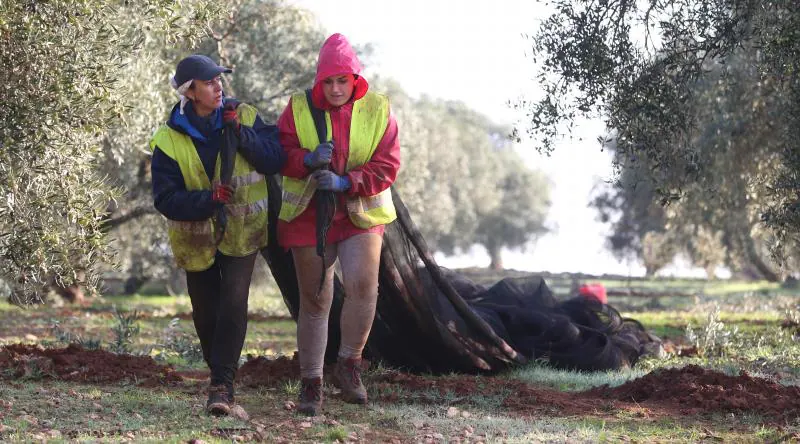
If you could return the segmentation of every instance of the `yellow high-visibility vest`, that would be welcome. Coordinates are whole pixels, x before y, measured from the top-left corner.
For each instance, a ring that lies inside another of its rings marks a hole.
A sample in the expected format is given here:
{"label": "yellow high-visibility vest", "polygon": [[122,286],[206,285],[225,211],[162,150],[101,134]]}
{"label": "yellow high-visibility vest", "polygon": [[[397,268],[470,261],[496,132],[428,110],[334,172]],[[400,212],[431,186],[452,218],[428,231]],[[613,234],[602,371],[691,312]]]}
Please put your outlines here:
{"label": "yellow high-visibility vest", "polygon": [[[389,121],[389,102],[385,96],[368,91],[365,96],[354,102],[350,130],[349,151],[346,172],[363,165],[370,160],[384,134]],[[389,223],[396,219],[396,214],[389,188],[373,196],[346,196],[346,205],[350,220],[355,226],[364,229]],[[307,208],[316,188],[316,182],[309,176],[304,179],[297,179],[283,176],[282,204],[279,219],[289,222],[296,218]],[[305,93],[296,93],[291,98],[294,121],[300,145],[313,152],[320,143]],[[332,133],[329,113],[325,111],[328,139]]]}
{"label": "yellow high-visibility vest", "polygon": [[[217,250],[226,255],[239,257],[246,256],[267,245],[267,213],[268,203],[266,178],[259,173],[237,152],[234,161],[234,167],[231,185],[234,189],[234,194],[230,203],[225,205],[227,224],[220,244],[216,246],[215,239],[216,228],[212,217],[202,221],[179,221],[169,220],[169,239],[174,258],[178,266],[188,271],[200,271],[208,269],[213,263]],[[201,160],[190,137],[163,124],[154,134],[150,142],[151,150],[156,147],[178,163],[187,190],[212,190],[212,184],[207,175]],[[238,106],[237,111],[241,124],[250,127],[254,125],[257,114],[256,108],[243,103]],[[220,182],[220,159],[218,154],[213,182]]]}

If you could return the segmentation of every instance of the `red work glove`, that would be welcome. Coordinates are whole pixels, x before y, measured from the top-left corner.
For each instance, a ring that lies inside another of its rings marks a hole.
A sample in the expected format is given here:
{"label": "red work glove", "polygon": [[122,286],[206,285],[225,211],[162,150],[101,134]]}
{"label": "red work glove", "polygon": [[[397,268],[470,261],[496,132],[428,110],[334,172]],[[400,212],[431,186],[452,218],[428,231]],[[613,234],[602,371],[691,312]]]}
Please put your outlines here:
{"label": "red work glove", "polygon": [[212,193],[212,200],[215,202],[225,204],[229,203],[232,198],[234,191],[233,187],[229,185],[218,183],[216,183],[213,188]]}
{"label": "red work glove", "polygon": [[223,121],[226,126],[231,125],[234,127],[237,134],[239,133],[240,125],[239,117],[234,104],[228,102],[225,106],[223,110]]}

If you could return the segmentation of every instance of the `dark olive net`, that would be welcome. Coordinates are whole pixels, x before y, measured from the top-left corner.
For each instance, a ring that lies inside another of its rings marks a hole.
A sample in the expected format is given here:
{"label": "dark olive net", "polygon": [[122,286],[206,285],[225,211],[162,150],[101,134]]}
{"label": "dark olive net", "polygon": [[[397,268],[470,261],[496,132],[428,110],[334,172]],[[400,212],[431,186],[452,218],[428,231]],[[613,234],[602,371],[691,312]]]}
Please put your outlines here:
{"label": "dark olive net", "polygon": [[[579,297],[558,302],[541,277],[507,278],[489,287],[479,285],[451,270],[437,266],[398,194],[392,191],[399,218],[386,226],[381,256],[377,310],[364,357],[413,372],[450,373],[493,373],[532,359],[545,358],[555,367],[582,370],[606,370],[632,366],[656,341],[638,322],[622,318],[613,307]],[[282,293],[285,303],[296,321],[299,308],[299,294],[291,254],[277,245],[276,227],[281,195],[277,179],[269,178],[270,208],[270,228],[269,245],[262,252]],[[344,295],[344,289],[337,275],[334,285],[334,299],[331,311],[326,362],[335,361],[340,339],[339,322]]]}
{"label": "dark olive net", "polygon": [[326,263],[325,253],[327,241],[327,234],[332,224],[336,209],[336,197],[334,191],[322,190],[315,190],[314,199],[316,206],[316,230],[315,234],[316,240],[316,252],[320,259],[322,264],[317,293],[319,295],[324,285],[326,272],[329,264]]}
{"label": "dark olive net", "polygon": [[[223,144],[220,153],[220,182],[225,185],[231,185],[234,167],[236,153],[238,148],[239,140],[234,128],[235,124],[225,124],[223,132]],[[227,215],[224,204],[217,209],[214,219],[215,229],[215,242],[218,246],[222,241],[227,224]]]}

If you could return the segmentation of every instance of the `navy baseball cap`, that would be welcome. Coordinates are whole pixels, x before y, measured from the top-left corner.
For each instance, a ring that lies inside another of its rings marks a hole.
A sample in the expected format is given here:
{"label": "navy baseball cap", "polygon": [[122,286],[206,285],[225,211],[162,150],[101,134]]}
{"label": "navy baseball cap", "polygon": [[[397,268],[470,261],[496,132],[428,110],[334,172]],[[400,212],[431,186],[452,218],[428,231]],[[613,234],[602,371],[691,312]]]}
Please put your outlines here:
{"label": "navy baseball cap", "polygon": [[232,69],[218,65],[210,58],[204,55],[195,54],[182,59],[177,65],[174,78],[178,86],[190,80],[200,80],[205,81],[210,80],[218,76],[222,73],[232,73]]}

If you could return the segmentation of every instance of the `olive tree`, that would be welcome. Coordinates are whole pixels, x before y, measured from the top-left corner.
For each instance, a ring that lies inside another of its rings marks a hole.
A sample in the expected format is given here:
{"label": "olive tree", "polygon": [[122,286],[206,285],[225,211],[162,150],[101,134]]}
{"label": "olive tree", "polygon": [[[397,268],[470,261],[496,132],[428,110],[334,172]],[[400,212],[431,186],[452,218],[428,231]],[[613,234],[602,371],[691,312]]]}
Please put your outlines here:
{"label": "olive tree", "polygon": [[[637,161],[616,156],[621,169],[620,179],[610,191],[594,200],[596,207],[606,214],[610,210],[618,210],[618,219],[614,221],[611,247],[617,250],[635,247],[636,241],[649,231],[669,232],[674,255],[683,252],[697,265],[710,271],[720,265],[728,266],[733,272],[775,280],[781,278],[775,265],[769,263],[767,249],[774,236],[762,223],[761,216],[770,195],[769,175],[780,168],[781,137],[776,128],[776,117],[786,112],[789,106],[786,95],[771,87],[771,82],[763,80],[753,66],[758,51],[739,50],[730,56],[725,64],[712,66],[704,79],[695,83],[691,104],[695,109],[695,126],[686,132],[696,149],[696,162],[702,164],[706,177],[700,182],[686,184],[682,190],[682,198],[669,201],[665,208],[658,204],[661,197],[654,189],[655,183],[647,168],[647,160]],[[616,145],[612,143],[607,146],[614,152]],[[613,240],[628,240],[614,245]]]}
{"label": "olive tree", "polygon": [[191,24],[204,22],[217,8],[202,2],[193,3],[190,14],[166,0],[145,0],[133,6],[124,1],[102,0],[77,0],[73,1],[20,1],[0,3],[0,63],[5,67],[0,73],[0,191],[0,276],[12,289],[11,300],[22,303],[42,301],[42,287],[53,279],[61,286],[71,285],[83,277],[90,282],[95,281],[97,262],[112,260],[103,231],[108,204],[117,194],[101,167],[101,149],[106,130],[118,122],[126,108],[126,93],[131,90],[124,76],[126,64],[140,55],[145,43],[142,37],[150,29],[160,29],[169,41],[189,41],[202,33],[202,27]]}
{"label": "olive tree", "polygon": [[[800,12],[793,1],[722,1],[674,0],[662,2],[614,0],[606,2],[559,0],[552,3],[555,11],[531,38],[543,94],[533,102],[519,104],[529,112],[529,125],[517,128],[519,138],[525,132],[542,142],[542,149],[552,149],[552,143],[578,117],[601,117],[614,135],[616,165],[620,170],[635,169],[651,184],[654,202],[676,206],[674,221],[689,227],[688,232],[707,239],[718,239],[730,265],[743,255],[746,263],[757,264],[763,276],[771,272],[761,259],[767,246],[779,247],[773,251],[794,255],[798,236],[799,156],[798,50],[800,46]],[[704,249],[689,248],[696,253]]]}

